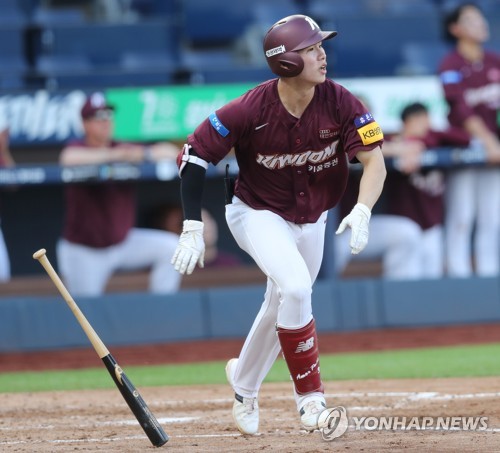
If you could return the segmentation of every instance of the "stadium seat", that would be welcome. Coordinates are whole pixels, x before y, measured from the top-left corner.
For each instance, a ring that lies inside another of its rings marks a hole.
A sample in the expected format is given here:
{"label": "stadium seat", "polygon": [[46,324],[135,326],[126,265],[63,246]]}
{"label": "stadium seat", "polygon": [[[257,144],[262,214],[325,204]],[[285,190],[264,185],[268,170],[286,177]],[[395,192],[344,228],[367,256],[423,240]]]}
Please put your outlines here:
{"label": "stadium seat", "polygon": [[130,8],[142,17],[147,18],[173,17],[178,15],[181,7],[182,0],[130,0]]}
{"label": "stadium seat", "polygon": [[[338,37],[324,43],[327,53],[335,64],[334,71],[348,77],[363,76],[395,75],[397,69],[403,62],[402,49],[405,43],[419,41],[423,39],[433,42],[440,42],[440,29],[439,18],[433,14],[422,12],[416,12],[411,15],[401,15],[396,19],[392,16],[383,16],[376,19],[368,15],[346,16],[339,17],[335,24],[335,28],[338,32]],[[425,34],[422,30],[422,24],[425,24]]]}
{"label": "stadium seat", "polygon": [[58,25],[81,24],[87,20],[81,8],[53,8],[39,7],[34,10],[32,17],[32,23],[43,27],[44,26]]}
{"label": "stadium seat", "polygon": [[269,1],[258,0],[253,2],[254,3],[253,14],[253,21],[256,22],[266,31],[275,23],[280,19],[293,14],[304,14],[304,10],[292,0],[279,0],[271,2]]}
{"label": "stadium seat", "polygon": [[182,27],[182,38],[188,46],[195,47],[208,47],[216,45],[227,45],[237,39],[243,34],[245,29],[251,22],[253,7],[253,2],[238,2],[234,0],[220,0],[216,2],[201,2],[198,0],[184,0],[181,7]]}
{"label": "stadium seat", "polygon": [[158,86],[171,84],[173,80],[171,73],[165,71],[161,72],[126,72],[122,70],[117,70],[103,71],[96,70],[87,73],[61,74],[57,74],[47,79],[45,89],[52,90],[82,89],[89,90],[116,87]]}
{"label": "stadium seat", "polygon": [[440,62],[442,59],[451,48],[445,43],[433,42],[414,41],[403,44],[402,51],[403,61],[401,66],[398,71],[400,75],[431,75],[437,73]]}
{"label": "stadium seat", "polygon": [[428,13],[436,14],[438,11],[435,1],[429,0],[368,0],[371,7],[370,9],[372,13],[377,13],[381,15],[388,15],[395,16],[400,15]]}
{"label": "stadium seat", "polygon": [[26,12],[22,7],[18,0],[0,0],[0,26],[7,26],[11,27],[18,26],[23,26],[27,25],[28,21],[28,16]]}
{"label": "stadium seat", "polygon": [[216,84],[249,83],[253,83],[256,85],[269,79],[276,77],[267,66],[265,67],[255,67],[244,65],[232,65],[230,66],[219,67],[215,66],[202,68],[203,69],[193,70],[191,74],[190,83],[195,84]]}
{"label": "stadium seat", "polygon": [[88,58],[85,55],[72,54],[68,55],[40,55],[35,64],[37,72],[46,76],[52,76],[62,74],[81,74],[92,71],[93,66]]}
{"label": "stadium seat", "polygon": [[168,21],[150,21],[134,24],[104,24],[60,26],[53,26],[47,28],[41,38],[43,51],[47,55],[82,55],[88,58],[93,65],[101,67],[118,68],[126,53],[133,53],[138,54],[142,52],[159,54],[164,53],[166,58],[175,59],[177,55],[178,47],[172,32],[171,25]]}
{"label": "stadium seat", "polygon": [[146,50],[141,52],[132,52],[126,51],[121,55],[120,66],[126,70],[166,70],[171,71],[177,68],[177,59],[171,57],[168,53],[162,52],[151,52]]}
{"label": "stadium seat", "polygon": [[232,51],[224,48],[216,48],[214,49],[205,49],[199,50],[187,49],[182,53],[180,62],[183,68],[188,69],[200,69],[222,67],[229,67],[234,64],[234,57]]}
{"label": "stadium seat", "polygon": [[22,88],[24,77],[28,70],[29,66],[24,54],[24,41],[23,28],[16,26],[0,27],[0,87],[3,89],[15,89]]}
{"label": "stadium seat", "polygon": [[13,89],[18,90],[24,88],[25,84],[25,76],[29,73],[29,68],[25,60],[21,55],[11,56],[0,55],[0,89],[9,90]]}
{"label": "stadium seat", "polygon": [[310,0],[307,9],[307,14],[320,23],[327,22],[334,22],[337,17],[348,15],[358,15],[362,9],[362,6],[359,1],[347,0],[338,0],[334,2],[330,2],[322,0]]}

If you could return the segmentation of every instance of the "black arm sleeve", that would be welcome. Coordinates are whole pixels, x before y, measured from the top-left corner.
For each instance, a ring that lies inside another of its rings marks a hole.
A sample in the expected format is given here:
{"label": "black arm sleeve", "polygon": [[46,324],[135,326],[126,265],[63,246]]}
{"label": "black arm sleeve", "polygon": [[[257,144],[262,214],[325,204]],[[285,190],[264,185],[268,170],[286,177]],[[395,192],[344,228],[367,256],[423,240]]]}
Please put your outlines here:
{"label": "black arm sleeve", "polygon": [[202,166],[188,162],[182,173],[181,186],[181,196],[184,215],[184,219],[201,221],[201,207],[206,171]]}

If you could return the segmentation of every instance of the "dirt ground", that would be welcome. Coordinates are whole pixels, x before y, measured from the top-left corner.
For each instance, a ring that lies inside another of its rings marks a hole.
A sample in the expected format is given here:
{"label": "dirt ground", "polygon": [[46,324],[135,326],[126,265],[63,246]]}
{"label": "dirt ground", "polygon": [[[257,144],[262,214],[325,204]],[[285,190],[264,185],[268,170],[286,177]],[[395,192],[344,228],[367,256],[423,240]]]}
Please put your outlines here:
{"label": "dirt ground", "polygon": [[[336,440],[324,441],[320,432],[306,433],[300,430],[298,414],[295,409],[290,383],[264,384],[260,394],[260,430],[257,436],[243,436],[238,433],[231,418],[232,392],[228,385],[142,388],[138,389],[171,439],[161,450],[180,452],[249,452],[266,451],[307,453],[323,451],[376,452],[390,451],[395,452],[452,452],[463,451],[500,452],[500,379],[496,377],[472,378],[336,381],[324,383],[329,407],[342,406],[346,408],[349,422],[347,432]],[[150,451],[154,449],[117,390],[0,394],[0,451],[25,452],[93,451],[120,452]],[[500,341],[500,325],[492,325],[423,329],[413,329],[320,335],[321,353],[332,352],[495,342]],[[236,354],[241,346],[242,339],[210,342],[214,347],[200,349],[200,342],[183,343],[184,355],[173,354],[173,345],[159,345],[128,348],[110,348],[124,368],[133,364],[162,363],[200,360],[200,350],[204,355],[203,360],[226,359]],[[34,354],[0,354],[0,372],[27,369],[71,368],[78,366],[99,366],[94,350],[60,351]],[[369,417],[374,422],[384,417],[421,421],[429,416],[432,424],[428,429],[373,429],[373,424],[360,424],[361,417]],[[484,417],[480,429],[468,430],[460,424],[448,429],[436,429],[437,417]],[[69,362],[62,362],[64,357],[73,357]],[[207,358],[207,350],[213,351],[212,356]]]}
{"label": "dirt ground", "polygon": [[[255,436],[242,436],[236,430],[231,418],[232,393],[228,386],[203,386],[147,388],[140,391],[170,438],[162,449],[175,452],[255,452],[259,451],[298,452],[340,451],[359,452],[403,451],[408,452],[456,452],[460,451],[481,452],[500,451],[500,395],[498,378],[477,378],[470,379],[388,380],[327,382],[325,386],[329,405],[342,405],[347,409],[350,425],[345,435],[331,441],[323,440],[320,432],[306,433],[300,430],[289,383],[279,384],[264,384],[260,397],[260,434]],[[150,451],[154,449],[116,390],[26,394],[0,394],[0,451],[25,452],[55,452],[78,451],[129,452]],[[449,430],[357,430],[353,417],[371,417],[392,416],[407,417],[488,416],[487,429],[479,431]]]}

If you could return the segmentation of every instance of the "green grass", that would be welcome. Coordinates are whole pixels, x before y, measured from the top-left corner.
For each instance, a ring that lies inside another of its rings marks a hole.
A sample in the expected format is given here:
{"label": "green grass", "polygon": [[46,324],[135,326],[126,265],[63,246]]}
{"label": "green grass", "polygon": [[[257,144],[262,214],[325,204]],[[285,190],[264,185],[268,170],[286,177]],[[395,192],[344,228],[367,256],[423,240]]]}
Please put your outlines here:
{"label": "green grass", "polygon": [[[326,355],[321,355],[321,371],[323,380],[375,379],[398,378],[427,378],[477,376],[500,376],[500,344],[481,345],[398,350]],[[21,372],[0,374],[0,392],[25,392],[63,390],[113,388],[114,384],[103,367],[78,370],[48,371],[40,372]],[[224,362],[210,362],[191,364],[152,366],[127,366],[123,364],[125,372],[137,387],[172,385],[217,384],[225,383]],[[265,382],[284,382],[289,380],[285,362],[281,359],[275,363]]]}

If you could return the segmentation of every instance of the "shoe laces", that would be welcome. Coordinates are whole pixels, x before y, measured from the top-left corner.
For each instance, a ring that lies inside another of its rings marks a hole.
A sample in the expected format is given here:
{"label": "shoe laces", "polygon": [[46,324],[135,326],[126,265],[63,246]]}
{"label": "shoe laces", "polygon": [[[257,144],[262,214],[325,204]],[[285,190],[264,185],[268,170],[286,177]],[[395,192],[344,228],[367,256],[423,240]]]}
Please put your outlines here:
{"label": "shoe laces", "polygon": [[245,408],[245,412],[248,414],[251,414],[256,408],[256,406],[257,398],[244,398],[243,400],[243,404]]}
{"label": "shoe laces", "polygon": [[325,408],[323,404],[319,401],[309,401],[309,402],[305,404],[303,409],[305,414],[306,413],[315,414],[322,412]]}
{"label": "shoe laces", "polygon": [[243,405],[244,411],[249,415],[253,413],[258,407],[257,398],[249,398],[243,397],[235,393],[235,397],[238,402]]}

